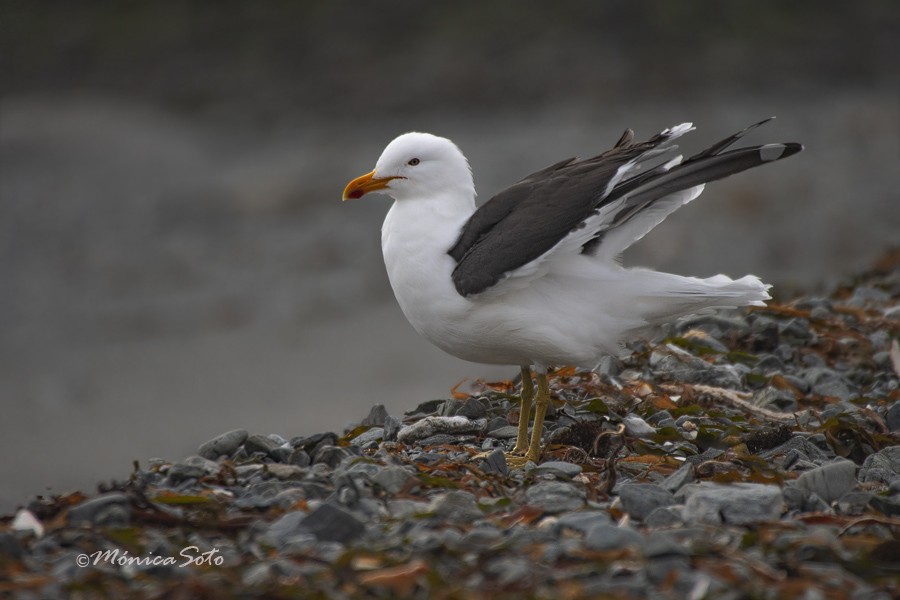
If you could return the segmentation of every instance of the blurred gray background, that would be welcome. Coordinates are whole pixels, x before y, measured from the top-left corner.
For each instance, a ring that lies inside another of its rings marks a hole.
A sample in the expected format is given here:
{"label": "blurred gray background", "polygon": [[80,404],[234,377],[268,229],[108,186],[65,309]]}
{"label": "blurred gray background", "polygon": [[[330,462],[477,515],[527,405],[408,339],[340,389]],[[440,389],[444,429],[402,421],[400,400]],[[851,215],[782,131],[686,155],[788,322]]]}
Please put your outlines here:
{"label": "blurred gray background", "polygon": [[0,510],[9,511],[35,493],[58,493],[129,473],[131,459],[182,458],[211,436],[233,427],[289,436],[340,429],[381,402],[396,416],[423,400],[444,396],[463,378],[513,376],[515,370],[462,363],[432,348],[409,328],[393,300],[381,262],[379,229],[389,201],[376,196],[341,204],[344,183],[371,169],[385,143],[404,130],[427,130],[456,140],[473,165],[481,199],[553,160],[605,150],[627,126],[643,137],[686,120],[699,126],[681,145],[689,153],[764,117],[779,116],[749,141],[802,141],[808,149],[799,156],[717,183],[629,252],[626,262],[695,275],[756,273],[775,285],[780,297],[821,288],[871,263],[887,247],[900,243],[898,119],[898,5],[892,1],[556,2],[42,2],[1,0],[0,11],[2,90],[0,126]]}

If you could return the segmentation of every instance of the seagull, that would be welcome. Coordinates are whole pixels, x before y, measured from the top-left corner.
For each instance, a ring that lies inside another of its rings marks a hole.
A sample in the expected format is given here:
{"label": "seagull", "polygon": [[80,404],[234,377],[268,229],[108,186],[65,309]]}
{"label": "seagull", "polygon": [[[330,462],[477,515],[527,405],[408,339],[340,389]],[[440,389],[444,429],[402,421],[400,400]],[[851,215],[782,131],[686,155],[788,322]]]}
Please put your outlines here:
{"label": "seagull", "polygon": [[[587,159],[567,158],[529,175],[476,208],[474,180],[467,158],[451,140],[426,133],[408,132],[388,143],[372,171],[349,182],[342,200],[357,199],[371,192],[383,192],[394,200],[382,226],[382,250],[387,273],[400,308],[414,329],[437,347],[461,359],[481,363],[515,365],[521,367],[521,407],[513,456],[538,463],[544,420],[550,399],[548,368],[559,366],[594,368],[605,355],[623,356],[624,342],[685,316],[714,309],[764,305],[770,287],[751,275],[734,280],[722,274],[703,279],[622,266],[619,255],[680,207],[698,197],[708,182],[796,154],[804,148],[799,143],[774,143],[728,150],[741,136],[772,119],[763,120],[688,158],[673,156],[674,140],[694,129],[690,122],[669,128],[638,144],[629,128],[608,151]],[[536,409],[530,442],[528,430],[532,401]]]}

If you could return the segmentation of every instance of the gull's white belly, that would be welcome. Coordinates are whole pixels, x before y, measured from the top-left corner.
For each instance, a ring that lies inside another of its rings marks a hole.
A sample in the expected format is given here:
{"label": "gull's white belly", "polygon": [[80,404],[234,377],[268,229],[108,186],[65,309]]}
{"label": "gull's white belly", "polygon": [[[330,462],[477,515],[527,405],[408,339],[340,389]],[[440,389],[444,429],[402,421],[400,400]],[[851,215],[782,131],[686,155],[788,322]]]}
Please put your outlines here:
{"label": "gull's white belly", "polygon": [[[382,246],[386,269],[397,300],[405,316],[418,333],[449,354],[474,362],[517,365],[570,365],[591,367],[602,354],[616,351],[615,342],[625,324],[618,319],[609,318],[592,302],[584,303],[584,296],[597,291],[584,289],[583,282],[562,282],[551,276],[542,277],[527,287],[514,287],[503,293],[486,293],[466,299],[455,290],[451,275],[456,263],[446,252],[454,243],[470,211],[460,211],[456,214],[440,214],[423,201],[394,203],[386,218],[382,231]],[[597,339],[609,346],[599,347]],[[599,336],[598,328],[608,330]]]}

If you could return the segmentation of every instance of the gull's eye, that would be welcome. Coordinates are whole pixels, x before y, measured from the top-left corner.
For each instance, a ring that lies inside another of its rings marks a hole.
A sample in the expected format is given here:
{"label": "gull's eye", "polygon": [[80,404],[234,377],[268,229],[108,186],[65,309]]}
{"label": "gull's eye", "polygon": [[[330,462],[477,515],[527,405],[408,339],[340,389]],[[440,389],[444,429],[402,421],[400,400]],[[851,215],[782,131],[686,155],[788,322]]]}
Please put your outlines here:
{"label": "gull's eye", "polygon": [[413,158],[409,160],[407,164],[410,166],[415,166],[419,164],[420,163],[420,159],[416,158]]}

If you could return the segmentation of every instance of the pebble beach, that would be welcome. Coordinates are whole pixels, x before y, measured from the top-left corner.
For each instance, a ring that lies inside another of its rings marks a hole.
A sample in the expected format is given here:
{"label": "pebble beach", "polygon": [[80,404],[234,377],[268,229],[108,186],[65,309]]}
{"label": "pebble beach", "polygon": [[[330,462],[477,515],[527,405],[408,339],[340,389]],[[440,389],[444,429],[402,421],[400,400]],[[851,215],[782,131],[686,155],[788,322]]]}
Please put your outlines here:
{"label": "pebble beach", "polygon": [[654,340],[634,342],[625,359],[605,359],[592,373],[563,368],[551,373],[552,398],[540,462],[513,469],[506,462],[520,408],[516,381],[480,382],[394,416],[379,404],[348,430],[301,436],[236,429],[198,443],[196,454],[179,460],[155,458],[127,463],[96,489],[26,499],[16,511],[0,518],[0,594],[21,598],[543,598],[894,598],[900,592],[900,257],[895,251],[871,269],[823,296],[808,296],[763,308],[698,316],[676,323]]}

